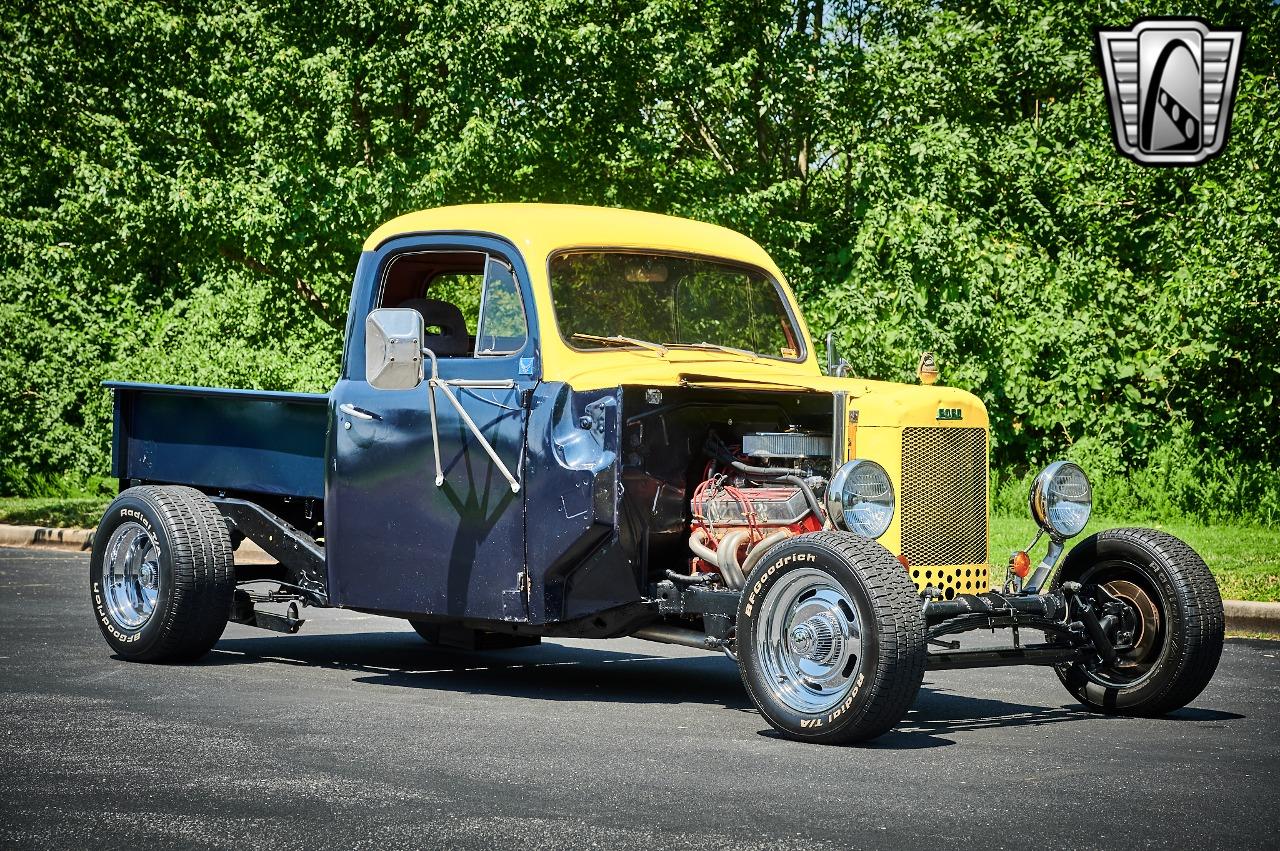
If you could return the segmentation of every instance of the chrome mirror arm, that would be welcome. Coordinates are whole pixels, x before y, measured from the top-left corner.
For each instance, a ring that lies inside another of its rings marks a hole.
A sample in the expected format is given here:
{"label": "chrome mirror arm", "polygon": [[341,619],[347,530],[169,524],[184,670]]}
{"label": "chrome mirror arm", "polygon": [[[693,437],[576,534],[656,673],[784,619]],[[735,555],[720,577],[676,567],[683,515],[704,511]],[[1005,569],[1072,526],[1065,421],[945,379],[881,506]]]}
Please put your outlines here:
{"label": "chrome mirror arm", "polygon": [[435,393],[438,388],[454,407],[467,427],[508,482],[513,493],[520,493],[519,480],[514,476],[452,391],[452,387],[475,389],[513,389],[516,383],[511,380],[479,380],[463,379],[443,380],[439,378],[437,355],[425,346],[422,350],[431,362],[431,372],[428,381],[428,393],[436,477],[435,482],[437,487],[443,486],[444,478],[440,456]]}
{"label": "chrome mirror arm", "polygon": [[430,376],[428,380],[428,395],[434,459],[436,472],[435,484],[438,488],[443,485],[444,478],[440,455],[435,394],[435,383],[438,379],[438,364],[437,357],[432,350],[424,346],[421,351],[429,360],[431,365]]}

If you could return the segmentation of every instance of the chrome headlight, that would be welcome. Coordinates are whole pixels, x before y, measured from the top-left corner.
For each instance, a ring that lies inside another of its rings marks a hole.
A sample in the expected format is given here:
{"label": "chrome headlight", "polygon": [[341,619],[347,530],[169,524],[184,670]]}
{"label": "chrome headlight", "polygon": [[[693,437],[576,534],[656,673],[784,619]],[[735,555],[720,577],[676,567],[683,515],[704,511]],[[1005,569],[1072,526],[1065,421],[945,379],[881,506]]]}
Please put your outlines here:
{"label": "chrome headlight", "polygon": [[826,491],[825,502],[829,517],[838,528],[872,539],[880,537],[889,528],[894,512],[894,495],[890,478],[881,466],[869,460],[857,459],[845,463],[834,473]]}
{"label": "chrome headlight", "polygon": [[1074,537],[1082,531],[1090,518],[1092,507],[1092,495],[1090,482],[1082,469],[1073,462],[1060,461],[1051,464],[1038,475],[1032,486],[1029,499],[1031,513],[1036,522],[1045,532],[1062,539]]}

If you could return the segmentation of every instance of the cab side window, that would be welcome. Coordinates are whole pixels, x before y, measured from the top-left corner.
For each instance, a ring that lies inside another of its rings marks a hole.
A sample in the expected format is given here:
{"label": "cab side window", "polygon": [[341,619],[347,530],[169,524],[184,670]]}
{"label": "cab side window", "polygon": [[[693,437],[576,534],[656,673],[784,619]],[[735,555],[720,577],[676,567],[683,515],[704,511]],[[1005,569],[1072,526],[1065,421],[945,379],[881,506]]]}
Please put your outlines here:
{"label": "cab side window", "polygon": [[483,356],[510,354],[523,348],[527,334],[523,307],[518,286],[511,268],[502,259],[477,251],[410,251],[392,257],[383,270],[379,307],[418,309],[424,320],[424,345],[441,358]]}
{"label": "cab side window", "polygon": [[476,346],[476,356],[514,353],[523,349],[526,341],[526,322],[519,290],[512,269],[502,261],[491,256],[487,264],[479,318]]}
{"label": "cab side window", "polygon": [[452,273],[442,273],[431,279],[428,284],[429,297],[450,303],[458,307],[462,314],[468,330],[478,328],[479,312],[483,279],[480,274]]}

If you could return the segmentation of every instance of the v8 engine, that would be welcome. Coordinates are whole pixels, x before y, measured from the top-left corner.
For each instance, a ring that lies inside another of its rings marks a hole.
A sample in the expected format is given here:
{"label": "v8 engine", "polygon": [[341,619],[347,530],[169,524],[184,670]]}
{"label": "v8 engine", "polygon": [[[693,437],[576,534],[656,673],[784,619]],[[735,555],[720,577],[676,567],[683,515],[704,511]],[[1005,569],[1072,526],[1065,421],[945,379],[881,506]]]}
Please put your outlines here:
{"label": "v8 engine", "polygon": [[757,561],[769,547],[791,536],[823,529],[824,517],[814,492],[824,488],[830,465],[831,436],[798,430],[783,432],[762,432],[743,435],[740,447],[729,447],[713,434],[706,445],[709,460],[704,479],[692,496],[691,574],[718,574],[727,588],[740,589]]}

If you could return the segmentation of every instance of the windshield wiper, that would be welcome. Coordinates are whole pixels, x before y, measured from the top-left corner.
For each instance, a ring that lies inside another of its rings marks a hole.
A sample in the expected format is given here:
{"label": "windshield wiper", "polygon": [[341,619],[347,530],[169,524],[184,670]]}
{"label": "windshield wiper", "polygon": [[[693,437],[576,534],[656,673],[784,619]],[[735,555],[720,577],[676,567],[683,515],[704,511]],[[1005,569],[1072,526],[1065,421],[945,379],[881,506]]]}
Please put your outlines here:
{"label": "windshield wiper", "polygon": [[698,343],[671,343],[666,345],[671,348],[688,348],[719,351],[727,353],[745,356],[754,361],[759,359],[759,355],[752,351],[706,342]]}
{"label": "windshield wiper", "polygon": [[581,333],[573,333],[572,338],[615,345],[632,346],[654,351],[665,357],[667,353],[667,347],[657,343],[620,335],[608,336],[603,336]]}

